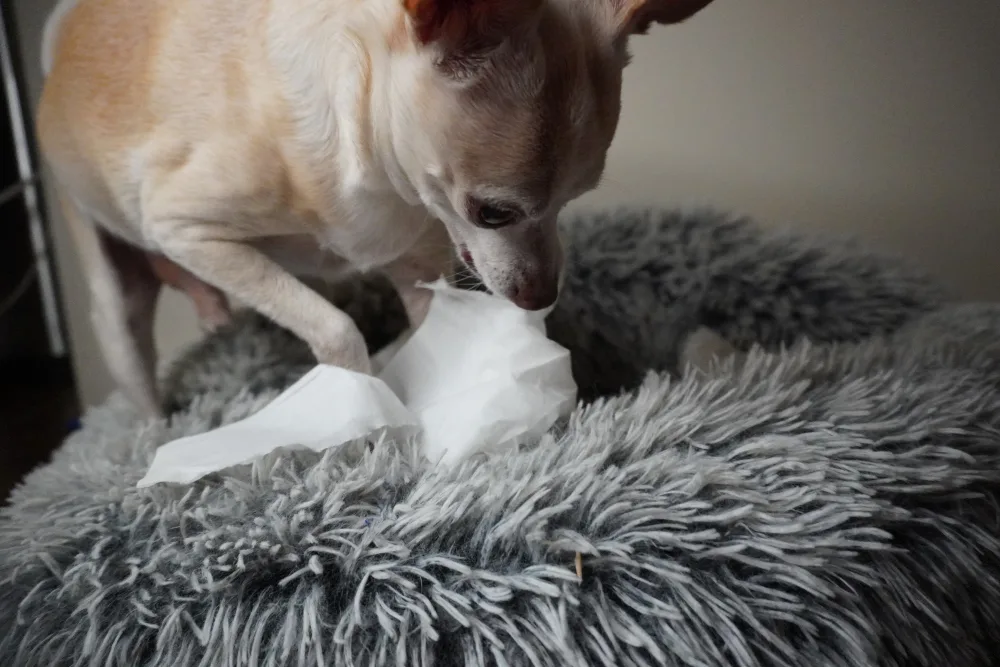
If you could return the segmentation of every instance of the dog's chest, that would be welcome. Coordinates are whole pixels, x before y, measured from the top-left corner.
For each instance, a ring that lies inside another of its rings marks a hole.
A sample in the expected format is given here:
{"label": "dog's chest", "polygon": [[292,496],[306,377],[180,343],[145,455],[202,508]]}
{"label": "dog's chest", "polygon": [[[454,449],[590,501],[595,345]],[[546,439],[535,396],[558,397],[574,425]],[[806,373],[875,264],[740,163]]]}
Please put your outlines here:
{"label": "dog's chest", "polygon": [[336,213],[325,227],[321,243],[351,264],[354,268],[365,271],[385,266],[411,251],[433,220],[424,208],[409,205],[393,192],[367,190],[359,188],[353,188],[343,193]]}

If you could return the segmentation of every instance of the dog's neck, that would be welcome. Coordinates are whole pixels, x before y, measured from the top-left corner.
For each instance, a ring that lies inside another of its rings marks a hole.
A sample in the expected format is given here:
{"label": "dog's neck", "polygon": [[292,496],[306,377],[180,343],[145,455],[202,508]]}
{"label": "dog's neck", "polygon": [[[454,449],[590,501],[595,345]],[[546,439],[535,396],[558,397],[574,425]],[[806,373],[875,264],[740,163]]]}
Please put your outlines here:
{"label": "dog's neck", "polygon": [[393,191],[409,205],[421,204],[414,179],[420,177],[413,150],[420,137],[401,136],[406,103],[399,95],[410,57],[390,52],[393,31],[406,30],[399,0],[366,0],[363,4],[346,0],[277,0],[271,3],[265,26],[266,55],[277,78],[291,118],[291,139],[299,156],[306,161],[320,190],[330,194],[356,190]]}

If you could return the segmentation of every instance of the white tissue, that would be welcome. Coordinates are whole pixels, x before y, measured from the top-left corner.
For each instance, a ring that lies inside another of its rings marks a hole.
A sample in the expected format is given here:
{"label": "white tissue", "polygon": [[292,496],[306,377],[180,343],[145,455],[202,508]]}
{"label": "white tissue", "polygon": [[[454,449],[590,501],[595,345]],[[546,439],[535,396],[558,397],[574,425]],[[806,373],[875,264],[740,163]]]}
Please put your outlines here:
{"label": "white tissue", "polygon": [[210,473],[245,464],[282,447],[303,447],[318,451],[384,432],[396,437],[416,436],[430,462],[451,465],[479,451],[495,451],[539,436],[573,408],[578,390],[571,374],[569,351],[545,337],[545,311],[527,312],[504,300],[487,294],[453,289],[442,280],[427,287],[435,292],[426,320],[396,352],[388,350],[374,360],[383,367],[377,378],[332,366],[318,366],[254,416],[209,432],[176,440],[160,447],[139,487],[162,483],[190,483]]}

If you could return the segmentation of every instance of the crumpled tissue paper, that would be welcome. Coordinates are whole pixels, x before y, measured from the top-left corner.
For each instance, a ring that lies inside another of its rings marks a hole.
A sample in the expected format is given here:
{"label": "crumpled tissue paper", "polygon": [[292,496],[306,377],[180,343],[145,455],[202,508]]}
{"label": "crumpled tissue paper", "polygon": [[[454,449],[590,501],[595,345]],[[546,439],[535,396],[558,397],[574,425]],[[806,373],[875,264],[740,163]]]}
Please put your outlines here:
{"label": "crumpled tissue paper", "polygon": [[373,361],[382,368],[376,377],[329,366],[317,366],[263,409],[248,418],[208,432],[172,441],[159,448],[139,488],[161,483],[189,484],[208,474],[253,461],[281,447],[296,447],[320,451],[368,436],[416,437],[429,461],[450,466],[477,452],[492,451],[538,437],[574,408],[578,389],[572,376],[569,351],[546,337],[544,320],[548,311],[526,312],[503,299],[484,293],[454,289],[443,280],[424,286],[435,291],[426,320],[397,351],[387,350]]}

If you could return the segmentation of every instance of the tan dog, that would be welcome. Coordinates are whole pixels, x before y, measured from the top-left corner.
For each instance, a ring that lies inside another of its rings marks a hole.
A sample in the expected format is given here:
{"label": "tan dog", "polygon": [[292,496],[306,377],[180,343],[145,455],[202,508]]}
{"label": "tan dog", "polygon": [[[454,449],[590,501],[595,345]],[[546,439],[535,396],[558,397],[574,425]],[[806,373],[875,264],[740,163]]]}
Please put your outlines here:
{"label": "tan dog", "polygon": [[347,270],[382,270],[395,283],[415,327],[425,315],[430,294],[414,285],[449,272],[454,249],[492,291],[527,309],[547,308],[558,296],[563,258],[555,221],[564,204],[597,185],[618,120],[628,37],[654,23],[682,22],[711,0],[81,0],[58,8],[47,32],[51,65],[37,121],[40,140],[88,271],[96,330],[118,383],[151,414],[158,414],[151,324],[158,282],[136,267],[135,252],[159,253],[207,289],[216,289],[251,306],[307,341],[320,362],[368,372],[370,363],[362,337],[352,320],[293,276],[335,277]]}

